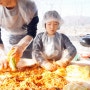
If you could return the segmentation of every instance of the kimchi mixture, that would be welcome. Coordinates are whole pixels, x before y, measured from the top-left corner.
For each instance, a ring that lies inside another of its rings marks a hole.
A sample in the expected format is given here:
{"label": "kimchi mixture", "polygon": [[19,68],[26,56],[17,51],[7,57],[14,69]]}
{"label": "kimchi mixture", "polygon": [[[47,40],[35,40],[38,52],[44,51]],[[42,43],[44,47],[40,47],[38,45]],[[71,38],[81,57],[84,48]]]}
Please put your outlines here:
{"label": "kimchi mixture", "polygon": [[17,71],[11,72],[13,71],[6,71],[0,72],[0,90],[9,90],[7,89],[12,90],[62,90],[63,88],[67,83],[66,79],[64,78],[66,74],[66,69],[64,68],[59,68],[55,71],[52,72],[45,70],[42,68],[38,66],[34,66],[32,67],[27,67]]}

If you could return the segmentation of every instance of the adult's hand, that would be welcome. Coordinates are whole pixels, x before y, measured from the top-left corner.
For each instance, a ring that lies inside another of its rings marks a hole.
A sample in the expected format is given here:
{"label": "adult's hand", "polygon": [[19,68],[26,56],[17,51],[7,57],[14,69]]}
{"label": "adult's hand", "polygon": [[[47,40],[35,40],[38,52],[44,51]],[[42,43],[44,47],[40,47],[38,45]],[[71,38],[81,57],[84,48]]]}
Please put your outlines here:
{"label": "adult's hand", "polygon": [[16,71],[17,69],[17,64],[20,60],[21,57],[23,53],[23,51],[21,47],[17,45],[16,45],[12,47],[10,51],[9,51],[7,55],[7,59],[9,64],[9,68],[10,67],[12,71]]}
{"label": "adult's hand", "polygon": [[23,48],[17,45],[16,45],[12,47],[8,54],[8,58],[9,60],[11,56],[12,57],[14,58],[16,63],[18,63],[18,62],[22,56],[23,54]]}
{"label": "adult's hand", "polygon": [[2,58],[4,59],[0,59],[0,70],[6,69],[8,67],[8,63],[6,59],[7,58]]}
{"label": "adult's hand", "polygon": [[0,50],[0,70],[6,69],[8,66],[8,64],[5,53],[4,52],[1,48]]}

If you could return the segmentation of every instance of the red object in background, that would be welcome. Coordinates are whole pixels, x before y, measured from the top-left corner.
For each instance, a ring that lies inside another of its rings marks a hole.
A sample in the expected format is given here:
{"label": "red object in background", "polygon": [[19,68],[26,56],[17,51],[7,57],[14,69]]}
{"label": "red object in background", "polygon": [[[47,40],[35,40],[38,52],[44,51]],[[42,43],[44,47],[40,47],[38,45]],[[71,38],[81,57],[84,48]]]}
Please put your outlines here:
{"label": "red object in background", "polygon": [[81,54],[81,57],[84,58],[90,58],[90,54]]}

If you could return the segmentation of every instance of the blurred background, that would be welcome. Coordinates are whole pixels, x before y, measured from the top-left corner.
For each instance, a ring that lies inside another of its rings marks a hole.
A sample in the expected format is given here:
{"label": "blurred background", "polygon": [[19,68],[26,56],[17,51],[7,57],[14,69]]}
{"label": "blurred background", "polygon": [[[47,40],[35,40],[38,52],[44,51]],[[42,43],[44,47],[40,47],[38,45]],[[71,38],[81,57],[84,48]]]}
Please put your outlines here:
{"label": "blurred background", "polygon": [[[57,10],[61,16],[64,20],[64,23],[61,28],[60,31],[69,35],[78,35],[90,33],[90,0],[33,0],[36,2],[38,9],[39,16],[40,20],[40,23],[41,23],[44,13],[49,10]],[[39,31],[41,27],[41,24],[40,24],[38,25],[39,29],[38,27]]]}

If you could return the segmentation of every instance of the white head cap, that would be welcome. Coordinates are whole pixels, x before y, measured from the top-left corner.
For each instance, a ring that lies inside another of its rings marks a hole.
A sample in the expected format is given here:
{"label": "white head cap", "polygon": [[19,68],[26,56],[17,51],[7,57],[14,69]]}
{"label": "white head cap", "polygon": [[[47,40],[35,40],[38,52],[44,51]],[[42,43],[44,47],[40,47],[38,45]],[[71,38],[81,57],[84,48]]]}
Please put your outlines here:
{"label": "white head cap", "polygon": [[43,27],[44,25],[44,28],[46,23],[51,21],[55,21],[59,22],[59,25],[58,30],[63,22],[62,18],[61,17],[58,13],[58,12],[54,10],[55,11],[50,11],[46,12],[43,18]]}

